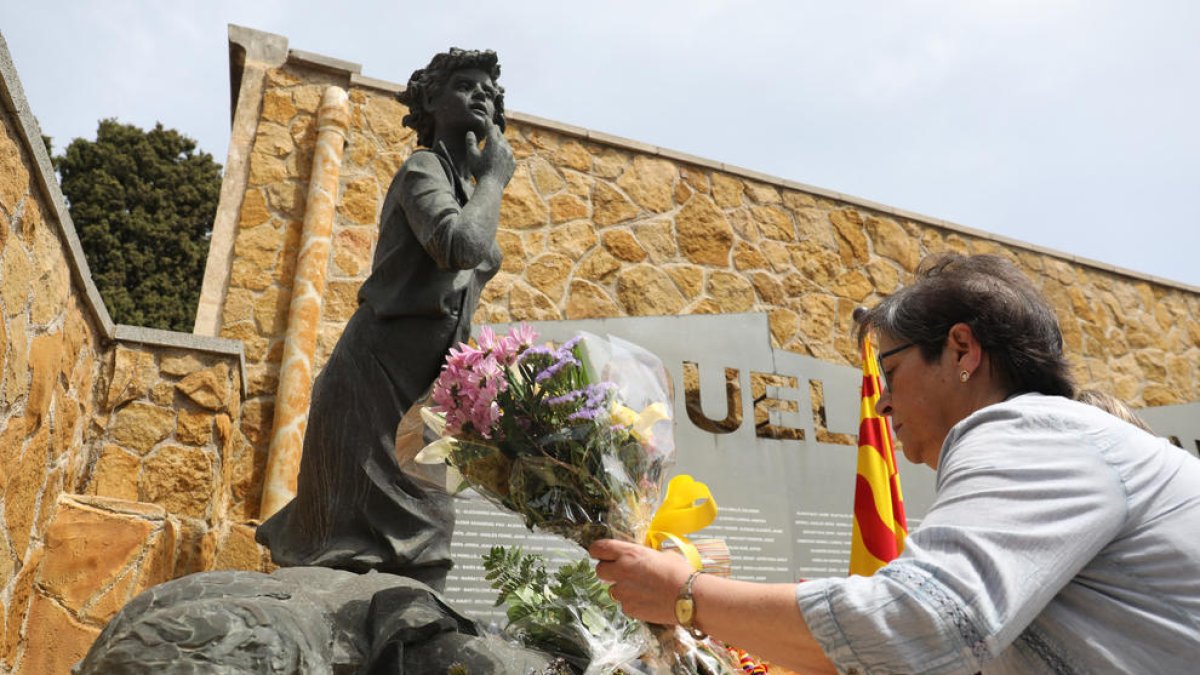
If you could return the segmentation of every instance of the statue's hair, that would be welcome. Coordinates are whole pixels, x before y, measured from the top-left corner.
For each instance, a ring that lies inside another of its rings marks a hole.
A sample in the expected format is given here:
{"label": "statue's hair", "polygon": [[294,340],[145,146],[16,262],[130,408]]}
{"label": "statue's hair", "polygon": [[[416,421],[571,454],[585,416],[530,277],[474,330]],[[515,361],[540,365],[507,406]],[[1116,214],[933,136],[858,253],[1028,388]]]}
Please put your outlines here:
{"label": "statue's hair", "polygon": [[436,130],[434,116],[424,110],[423,101],[437,97],[454,72],[471,68],[481,70],[489,75],[498,92],[494,101],[494,122],[502,132],[507,127],[504,112],[504,89],[496,83],[501,73],[496,53],[491,50],[465,50],[453,47],[447,51],[435,55],[427,66],[414,71],[408,81],[406,88],[397,94],[397,99],[409,108],[409,112],[403,119],[403,125],[416,130],[420,146],[431,147]]}

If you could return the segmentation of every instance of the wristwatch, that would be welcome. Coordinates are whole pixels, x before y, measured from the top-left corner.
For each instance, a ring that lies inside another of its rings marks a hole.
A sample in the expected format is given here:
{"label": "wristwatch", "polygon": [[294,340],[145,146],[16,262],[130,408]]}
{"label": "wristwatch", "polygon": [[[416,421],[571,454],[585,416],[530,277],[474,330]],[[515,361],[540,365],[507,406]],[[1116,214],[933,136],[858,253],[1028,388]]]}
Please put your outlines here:
{"label": "wristwatch", "polygon": [[692,589],[695,579],[702,573],[701,569],[692,572],[681,588],[676,598],[674,606],[674,615],[679,626],[683,628],[696,639],[704,639],[708,636],[694,624],[695,614],[695,604]]}

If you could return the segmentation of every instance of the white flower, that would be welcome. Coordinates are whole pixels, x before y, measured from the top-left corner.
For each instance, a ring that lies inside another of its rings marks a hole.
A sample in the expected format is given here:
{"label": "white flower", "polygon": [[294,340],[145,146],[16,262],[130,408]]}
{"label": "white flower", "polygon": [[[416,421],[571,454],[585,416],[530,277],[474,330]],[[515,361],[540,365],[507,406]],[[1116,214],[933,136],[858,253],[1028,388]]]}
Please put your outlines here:
{"label": "white flower", "polygon": [[444,413],[435,412],[428,406],[421,406],[420,411],[421,418],[428,428],[432,430],[439,437],[444,435],[446,424],[446,418]]}
{"label": "white flower", "polygon": [[414,462],[425,464],[441,464],[445,463],[456,446],[455,438],[446,436],[439,439],[425,446],[414,458]]}
{"label": "white flower", "polygon": [[446,490],[449,495],[456,495],[471,487],[466,478],[451,464],[447,464],[446,469]]}

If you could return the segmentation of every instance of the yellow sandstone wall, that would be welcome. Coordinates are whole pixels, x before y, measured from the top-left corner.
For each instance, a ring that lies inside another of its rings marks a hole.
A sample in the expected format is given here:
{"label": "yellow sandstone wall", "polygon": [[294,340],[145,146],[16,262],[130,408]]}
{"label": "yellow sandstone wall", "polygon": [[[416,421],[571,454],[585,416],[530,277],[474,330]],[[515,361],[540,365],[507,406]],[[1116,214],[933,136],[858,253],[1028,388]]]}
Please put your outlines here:
{"label": "yellow sandstone wall", "polygon": [[0,399],[0,673],[56,674],[69,672],[111,616],[140,590],[184,574],[214,568],[264,568],[266,563],[248,525],[228,519],[228,507],[254,478],[241,460],[251,449],[238,432],[243,394],[241,346],[231,341],[112,324],[93,285],[38,130],[3,41],[0,36]]}
{"label": "yellow sandstone wall", "polygon": [[241,405],[240,369],[237,357],[161,346],[116,344],[110,351],[100,384],[90,448],[93,460],[81,493],[159,506],[173,519],[179,541],[174,576],[215,568],[262,568],[264,562],[253,542],[253,534],[228,508],[257,478],[249,473],[250,463],[243,461],[250,448],[236,427]]}
{"label": "yellow sandstone wall", "polygon": [[[498,238],[506,256],[501,273],[485,289],[475,322],[704,313],[764,312],[769,315],[773,346],[834,362],[857,363],[850,316],[855,306],[870,303],[908,281],[924,255],[945,250],[998,253],[1014,260],[1037,282],[1058,310],[1071,359],[1082,384],[1112,392],[1136,406],[1200,401],[1200,289],[1139,275],[861,200],[578,128],[513,113],[507,134],[520,163],[505,195]],[[355,308],[357,289],[369,273],[381,202],[395,171],[414,148],[414,134],[400,124],[406,109],[393,99],[398,86],[359,75],[354,65],[292,51],[289,60],[264,70],[259,115],[248,134],[246,191],[236,213],[227,286],[219,290],[220,336],[241,340],[246,346],[249,397],[243,410],[242,430],[256,453],[254,474],[264,464],[307,180],[315,138],[314,117],[323,90],[332,84],[348,89],[351,109],[316,363],[322,364]],[[247,499],[231,505],[239,516],[253,519],[257,485],[248,487]]]}
{"label": "yellow sandstone wall", "polygon": [[[43,432],[34,432],[26,451],[4,498],[11,550],[25,554],[7,567],[17,574],[6,576],[8,595],[4,665],[20,673],[61,673],[81,658],[101,628],[128,600],[146,588],[190,573],[214,569],[266,569],[267,563],[249,525],[228,518],[227,506],[250,476],[237,475],[239,453],[248,447],[235,428],[241,396],[238,357],[118,340],[105,346],[93,339],[75,376],[59,375],[60,396],[52,405],[48,454]],[[20,417],[9,418],[4,442],[30,426]],[[73,427],[61,410],[81,413]],[[75,438],[58,441],[75,428]],[[46,474],[46,454],[53,464]]]}
{"label": "yellow sandstone wall", "polygon": [[29,168],[36,166],[25,149],[15,117],[6,109],[0,117],[0,241],[4,280],[0,287],[0,357],[4,361],[0,394],[0,486],[3,492],[3,526],[0,530],[0,598],[3,602],[3,644],[0,650],[0,668],[10,668],[20,656],[18,644],[27,615],[38,617],[60,613],[62,607],[42,593],[34,593],[32,581],[43,557],[43,541],[55,513],[58,495],[76,490],[86,469],[86,456],[81,447],[89,420],[98,355],[101,351],[94,321],[71,287],[66,257],[55,231],[45,223],[48,210]]}

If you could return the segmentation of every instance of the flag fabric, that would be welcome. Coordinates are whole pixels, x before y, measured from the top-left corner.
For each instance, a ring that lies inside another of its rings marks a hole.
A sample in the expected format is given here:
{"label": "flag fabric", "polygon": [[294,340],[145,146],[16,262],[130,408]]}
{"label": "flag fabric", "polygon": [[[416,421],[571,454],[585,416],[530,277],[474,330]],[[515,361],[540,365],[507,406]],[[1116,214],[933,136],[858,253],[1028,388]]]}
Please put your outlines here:
{"label": "flag fabric", "polygon": [[759,660],[743,650],[727,645],[727,649],[736,661],[742,672],[752,675],[765,675],[770,672],[770,667],[765,663]]}
{"label": "flag fabric", "polygon": [[892,434],[887,420],[876,413],[875,406],[880,397],[880,372],[872,340],[868,338],[862,342],[863,378],[861,396],[858,461],[855,492],[852,540],[849,574],[869,576],[903,551],[907,528],[899,477],[897,471]]}

